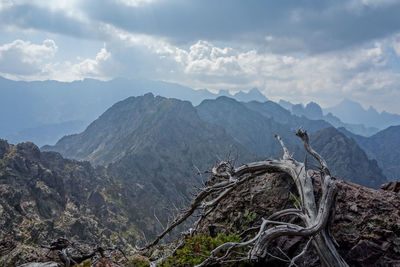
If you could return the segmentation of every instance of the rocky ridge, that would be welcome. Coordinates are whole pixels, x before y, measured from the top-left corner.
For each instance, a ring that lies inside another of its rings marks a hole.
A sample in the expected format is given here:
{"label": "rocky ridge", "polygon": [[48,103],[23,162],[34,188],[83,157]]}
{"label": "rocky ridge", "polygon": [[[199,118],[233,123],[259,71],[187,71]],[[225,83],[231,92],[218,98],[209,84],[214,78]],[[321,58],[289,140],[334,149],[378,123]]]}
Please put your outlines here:
{"label": "rocky ridge", "polygon": [[60,237],[65,237],[73,241],[83,240],[86,244],[116,245],[124,247],[127,251],[132,250],[132,245],[139,235],[136,226],[132,225],[126,213],[118,202],[113,201],[104,189],[113,183],[102,172],[91,167],[90,163],[64,159],[59,153],[51,152],[40,152],[39,148],[32,143],[21,143],[15,146],[0,139],[0,266],[12,266],[28,261],[42,259],[47,251],[39,246]]}

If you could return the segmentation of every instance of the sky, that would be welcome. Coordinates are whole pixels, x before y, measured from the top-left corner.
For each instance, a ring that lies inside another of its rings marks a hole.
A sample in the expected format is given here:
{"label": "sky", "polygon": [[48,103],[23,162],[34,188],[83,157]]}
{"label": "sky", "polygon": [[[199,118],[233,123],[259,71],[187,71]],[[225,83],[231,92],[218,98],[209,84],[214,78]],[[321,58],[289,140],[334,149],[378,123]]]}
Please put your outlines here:
{"label": "sky", "polygon": [[29,0],[0,0],[0,76],[15,80],[49,80],[69,81],[91,78],[106,80],[118,77],[141,78],[174,82],[196,89],[243,91],[256,87],[268,98],[274,100],[284,99],[295,103],[315,101],[325,107],[332,106],[346,98],[359,102],[365,107],[372,106],[379,109],[400,114],[400,1],[396,0],[290,0],[269,1],[247,0]]}

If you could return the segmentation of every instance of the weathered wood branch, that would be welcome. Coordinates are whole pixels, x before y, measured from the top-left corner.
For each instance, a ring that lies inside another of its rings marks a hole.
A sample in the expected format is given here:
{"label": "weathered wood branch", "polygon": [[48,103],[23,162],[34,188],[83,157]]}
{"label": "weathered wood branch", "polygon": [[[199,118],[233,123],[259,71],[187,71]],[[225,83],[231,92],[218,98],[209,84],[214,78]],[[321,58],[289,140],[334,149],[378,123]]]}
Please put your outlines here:
{"label": "weathered wood branch", "polygon": [[[335,183],[331,178],[329,170],[325,160],[312,148],[306,131],[300,129],[295,133],[302,141],[307,152],[320,163],[321,189],[321,196],[317,205],[315,197],[313,182],[306,169],[305,163],[300,163],[293,159],[280,137],[275,135],[283,150],[283,158],[278,160],[270,159],[263,161],[246,164],[236,168],[228,161],[222,162],[211,169],[212,178],[218,182],[206,186],[197,194],[189,209],[176,218],[153,242],[145,247],[148,248],[155,245],[169,232],[188,218],[196,210],[202,210],[202,216],[200,220],[206,217],[221,201],[232,193],[240,185],[265,173],[282,172],[290,175],[295,183],[301,202],[299,209],[288,209],[276,212],[267,219],[263,219],[256,235],[248,241],[236,243],[232,242],[226,243],[214,249],[209,257],[199,266],[203,266],[213,263],[220,263],[229,261],[235,248],[248,247],[246,260],[257,260],[265,258],[271,255],[268,251],[268,247],[272,240],[282,236],[301,236],[309,239],[305,248],[300,254],[288,262],[293,265],[298,258],[303,255],[311,243],[318,254],[322,265],[327,266],[348,266],[337,251],[328,228],[334,213],[337,189]],[[303,226],[277,220],[285,216],[295,216],[301,219]],[[217,257],[221,251],[225,251],[223,256]]]}

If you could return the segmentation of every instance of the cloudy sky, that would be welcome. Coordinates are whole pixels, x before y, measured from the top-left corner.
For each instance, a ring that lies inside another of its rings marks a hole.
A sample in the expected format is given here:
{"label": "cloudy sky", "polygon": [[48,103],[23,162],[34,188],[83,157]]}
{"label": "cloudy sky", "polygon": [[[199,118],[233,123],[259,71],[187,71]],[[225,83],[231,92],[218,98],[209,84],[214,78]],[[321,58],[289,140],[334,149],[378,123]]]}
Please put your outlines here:
{"label": "cloudy sky", "polygon": [[331,106],[346,98],[360,102],[366,107],[373,104],[377,109],[400,113],[400,0],[348,0],[344,1],[298,0],[261,1],[253,0],[53,0],[0,0],[0,76],[16,80],[42,80],[51,79],[63,81],[91,78],[106,80],[118,77],[155,79],[176,82],[194,88],[244,90],[256,87],[272,100],[285,99],[296,103],[314,101],[324,106]]}

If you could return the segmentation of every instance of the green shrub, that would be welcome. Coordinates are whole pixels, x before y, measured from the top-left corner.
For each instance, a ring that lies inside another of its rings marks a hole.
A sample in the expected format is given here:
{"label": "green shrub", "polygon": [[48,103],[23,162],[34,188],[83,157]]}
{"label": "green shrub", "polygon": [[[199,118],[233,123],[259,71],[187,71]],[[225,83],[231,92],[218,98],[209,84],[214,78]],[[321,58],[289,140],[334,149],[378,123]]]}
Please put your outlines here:
{"label": "green shrub", "polygon": [[[185,244],[182,248],[177,250],[176,254],[173,256],[167,257],[167,259],[162,262],[160,266],[166,267],[179,266],[192,266],[200,264],[202,262],[210,255],[211,251],[220,245],[227,242],[241,242],[240,237],[236,234],[233,233],[228,235],[220,234],[219,233],[217,237],[213,238],[208,234],[200,234],[193,237],[189,237],[185,242]],[[227,250],[223,250],[216,256],[223,256],[223,253]],[[243,251],[243,247],[241,250]]]}
{"label": "green shrub", "polygon": [[80,264],[75,265],[74,267],[90,267],[91,265],[91,261],[92,260],[88,259],[84,261]]}
{"label": "green shrub", "polygon": [[150,267],[150,263],[147,261],[139,257],[138,257],[134,259],[124,266],[131,267]]}

